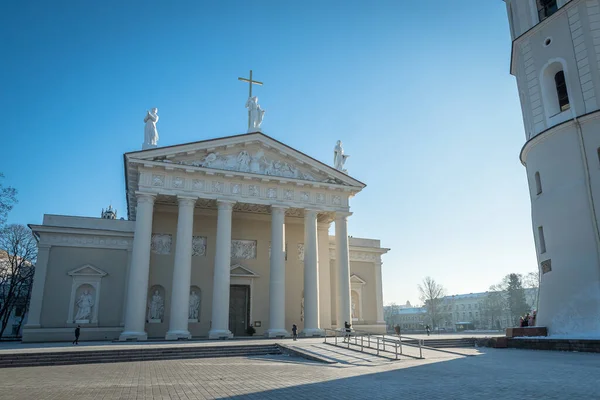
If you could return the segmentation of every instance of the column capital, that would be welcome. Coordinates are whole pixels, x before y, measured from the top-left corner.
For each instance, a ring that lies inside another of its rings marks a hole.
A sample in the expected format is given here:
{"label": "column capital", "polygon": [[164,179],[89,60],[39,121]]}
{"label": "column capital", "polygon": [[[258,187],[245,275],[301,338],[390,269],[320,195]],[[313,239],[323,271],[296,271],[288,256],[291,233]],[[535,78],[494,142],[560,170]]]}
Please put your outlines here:
{"label": "column capital", "polygon": [[317,217],[320,210],[315,208],[305,208],[304,211],[304,217],[307,218],[315,218]]}
{"label": "column capital", "polygon": [[182,196],[178,195],[177,198],[178,202],[180,206],[194,206],[198,198],[193,196]]}
{"label": "column capital", "polygon": [[156,198],[156,194],[143,192],[137,192],[135,193],[137,201],[138,204],[143,203],[147,203],[154,204],[155,198]]}
{"label": "column capital", "polygon": [[232,210],[234,205],[238,202],[231,200],[225,200],[217,199],[217,206],[219,210]]}
{"label": "column capital", "polygon": [[275,214],[280,215],[285,215],[285,213],[289,208],[288,206],[278,205],[271,205],[271,212],[274,216]]}
{"label": "column capital", "polygon": [[336,211],[335,214],[335,218],[336,220],[341,219],[345,219],[350,216],[354,214],[353,213],[348,211]]}

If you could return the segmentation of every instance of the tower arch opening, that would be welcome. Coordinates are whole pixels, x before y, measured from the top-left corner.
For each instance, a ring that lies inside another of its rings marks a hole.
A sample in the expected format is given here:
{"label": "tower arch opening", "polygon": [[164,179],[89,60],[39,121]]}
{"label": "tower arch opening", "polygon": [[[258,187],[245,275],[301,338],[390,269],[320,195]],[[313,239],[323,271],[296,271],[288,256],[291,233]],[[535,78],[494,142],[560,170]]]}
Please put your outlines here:
{"label": "tower arch opening", "polygon": [[568,79],[568,74],[566,70],[564,60],[556,59],[548,62],[541,72],[540,79],[543,103],[547,121],[548,128],[564,121],[569,118],[568,112],[571,108],[569,97]]}

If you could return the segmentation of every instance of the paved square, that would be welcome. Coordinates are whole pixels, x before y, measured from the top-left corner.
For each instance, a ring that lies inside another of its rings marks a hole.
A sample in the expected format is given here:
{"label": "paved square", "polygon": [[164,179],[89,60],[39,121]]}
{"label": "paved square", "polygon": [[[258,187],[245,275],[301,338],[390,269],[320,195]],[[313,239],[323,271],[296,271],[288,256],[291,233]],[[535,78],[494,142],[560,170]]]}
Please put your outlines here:
{"label": "paved square", "polygon": [[377,360],[354,353],[350,354],[334,347],[314,343],[301,346],[308,350],[319,352],[319,346],[331,347],[339,357],[340,363],[328,365],[288,356],[268,356],[188,360],[132,362],[122,363],[0,369],[0,399],[210,399],[214,398],[293,399],[423,399],[600,399],[600,354],[569,353],[504,349],[459,350],[476,356],[467,357],[454,354],[434,352],[428,353],[425,360],[406,359],[398,362]]}

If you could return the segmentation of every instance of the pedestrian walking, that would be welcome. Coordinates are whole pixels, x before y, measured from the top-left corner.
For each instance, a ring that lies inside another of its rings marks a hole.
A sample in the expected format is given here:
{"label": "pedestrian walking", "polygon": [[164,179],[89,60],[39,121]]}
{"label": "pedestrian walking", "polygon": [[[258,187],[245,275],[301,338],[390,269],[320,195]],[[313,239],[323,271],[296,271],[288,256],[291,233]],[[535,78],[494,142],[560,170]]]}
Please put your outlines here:
{"label": "pedestrian walking", "polygon": [[350,340],[351,326],[352,325],[345,321],[344,326],[345,330],[344,341],[345,342],[347,338],[349,342]]}
{"label": "pedestrian walking", "polygon": [[292,329],[293,340],[296,341],[297,339],[297,325],[295,324],[293,324]]}
{"label": "pedestrian walking", "polygon": [[426,325],[426,328],[425,326],[427,335],[428,337],[430,334],[430,329],[429,325]]}
{"label": "pedestrian walking", "polygon": [[75,340],[71,343],[77,345],[78,345],[78,343],[80,335],[80,325],[78,325],[75,329],[74,333],[75,335]]}
{"label": "pedestrian walking", "polygon": [[396,335],[400,336],[400,326],[397,324],[394,329],[396,334]]}

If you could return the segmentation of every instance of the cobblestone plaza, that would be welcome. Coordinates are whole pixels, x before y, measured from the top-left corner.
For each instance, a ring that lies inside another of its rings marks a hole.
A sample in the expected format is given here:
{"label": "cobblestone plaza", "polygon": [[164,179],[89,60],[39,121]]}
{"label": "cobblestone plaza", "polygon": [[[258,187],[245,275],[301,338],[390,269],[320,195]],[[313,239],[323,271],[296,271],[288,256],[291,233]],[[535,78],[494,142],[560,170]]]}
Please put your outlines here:
{"label": "cobblestone plaza", "polygon": [[404,359],[400,361],[388,361],[356,352],[349,352],[317,342],[299,344],[306,351],[318,352],[336,360],[336,364],[324,364],[286,355],[250,357],[135,362],[0,369],[0,399],[209,399],[218,398],[289,399],[337,398],[352,399],[518,399],[600,399],[600,354],[573,353],[500,349],[459,349],[458,353],[426,352],[424,360]]}

